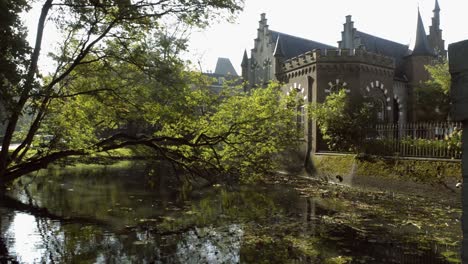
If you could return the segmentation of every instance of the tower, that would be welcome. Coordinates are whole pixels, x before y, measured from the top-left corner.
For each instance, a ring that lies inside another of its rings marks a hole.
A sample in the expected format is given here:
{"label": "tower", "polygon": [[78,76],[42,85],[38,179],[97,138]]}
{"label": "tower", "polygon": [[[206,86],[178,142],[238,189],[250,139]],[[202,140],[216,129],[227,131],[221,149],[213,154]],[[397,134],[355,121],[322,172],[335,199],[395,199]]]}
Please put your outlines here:
{"label": "tower", "polygon": [[241,75],[244,81],[248,81],[249,80],[248,71],[249,65],[249,61],[247,53],[247,52],[245,49],[241,65],[242,71]]}
{"label": "tower", "polygon": [[285,59],[285,55],[282,47],[282,43],[280,37],[280,35],[278,35],[276,42],[275,49],[273,53],[274,59],[275,71],[276,79],[279,80],[281,79],[282,69],[282,64],[284,63]]}
{"label": "tower", "polygon": [[440,28],[440,7],[438,1],[439,0],[435,0],[435,7],[433,11],[434,14],[432,20],[432,24],[429,28],[429,35],[427,36],[430,46],[435,53],[438,58],[442,59],[446,59],[447,57],[447,52],[445,49],[445,42],[442,38],[442,31]]}
{"label": "tower", "polygon": [[405,71],[408,82],[408,105],[410,105],[408,116],[411,122],[418,121],[418,115],[416,105],[416,96],[415,92],[416,88],[429,79],[430,75],[424,66],[432,64],[436,57],[434,50],[430,45],[424,27],[420,13],[418,8],[418,13],[415,45],[411,54],[406,59],[406,69]]}

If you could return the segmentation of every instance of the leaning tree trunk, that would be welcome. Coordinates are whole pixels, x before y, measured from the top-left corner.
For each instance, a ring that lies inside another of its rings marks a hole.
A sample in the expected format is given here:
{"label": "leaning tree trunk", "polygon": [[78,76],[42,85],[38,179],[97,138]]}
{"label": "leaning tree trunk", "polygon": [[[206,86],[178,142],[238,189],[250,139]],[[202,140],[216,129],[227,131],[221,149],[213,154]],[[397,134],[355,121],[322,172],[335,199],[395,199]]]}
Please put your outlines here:
{"label": "leaning tree trunk", "polygon": [[10,161],[9,148],[13,138],[13,134],[17,126],[18,121],[22,113],[24,107],[30,95],[30,93],[34,86],[33,84],[37,69],[40,52],[42,45],[43,36],[48,13],[52,7],[53,0],[46,0],[42,8],[41,14],[38,22],[38,26],[35,44],[26,78],[24,83],[17,103],[8,119],[7,126],[2,144],[2,149],[0,152],[0,178],[0,186],[4,186],[6,182],[4,178]]}

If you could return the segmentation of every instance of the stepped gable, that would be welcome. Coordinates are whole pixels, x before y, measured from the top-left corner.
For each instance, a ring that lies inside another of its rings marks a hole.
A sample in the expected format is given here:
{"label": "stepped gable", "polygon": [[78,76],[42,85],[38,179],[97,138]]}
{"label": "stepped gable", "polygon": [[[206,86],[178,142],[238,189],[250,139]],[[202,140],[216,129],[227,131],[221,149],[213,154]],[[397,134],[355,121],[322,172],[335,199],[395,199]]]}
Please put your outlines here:
{"label": "stepped gable", "polygon": [[227,75],[238,76],[231,62],[228,58],[218,58],[214,74],[225,75]]}
{"label": "stepped gable", "polygon": [[276,31],[270,30],[271,36],[273,43],[280,37],[281,45],[283,54],[286,59],[291,58],[315,49],[330,49],[337,48],[332,46],[318,42],[298,37]]}

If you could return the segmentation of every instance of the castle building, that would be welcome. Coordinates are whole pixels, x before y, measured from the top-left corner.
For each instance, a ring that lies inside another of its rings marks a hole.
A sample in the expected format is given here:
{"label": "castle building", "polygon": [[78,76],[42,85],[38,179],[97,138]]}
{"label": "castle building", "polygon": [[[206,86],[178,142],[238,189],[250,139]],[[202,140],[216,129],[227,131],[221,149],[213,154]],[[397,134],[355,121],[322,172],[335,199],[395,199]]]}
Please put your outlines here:
{"label": "castle building", "polygon": [[[351,16],[347,16],[337,47],[275,31],[269,28],[265,14],[261,14],[258,30],[258,34],[250,53],[250,57],[244,52],[242,63],[242,78],[248,82],[248,89],[262,86],[273,80],[284,84],[283,88],[285,92],[296,89],[305,103],[318,102],[323,102],[328,95],[340,89],[345,89],[352,100],[371,100],[377,108],[376,117],[381,123],[401,123],[417,121],[414,106],[414,90],[420,83],[430,79],[424,66],[447,57],[447,53],[440,26],[440,6],[436,0],[432,23],[427,36],[419,11],[417,15],[417,23],[415,43],[412,49],[406,45],[365,33],[356,29],[352,20]],[[311,140],[317,137],[317,129],[314,123],[305,126],[305,139],[312,141],[307,145],[313,150],[317,150],[317,140]],[[304,122],[305,118],[299,118]]]}
{"label": "castle building", "polygon": [[220,93],[227,81],[227,85],[241,85],[241,80],[234,68],[234,67],[229,59],[221,57],[217,59],[216,67],[214,72],[204,72],[203,74],[213,79],[213,81],[210,86],[211,91],[216,93]]}

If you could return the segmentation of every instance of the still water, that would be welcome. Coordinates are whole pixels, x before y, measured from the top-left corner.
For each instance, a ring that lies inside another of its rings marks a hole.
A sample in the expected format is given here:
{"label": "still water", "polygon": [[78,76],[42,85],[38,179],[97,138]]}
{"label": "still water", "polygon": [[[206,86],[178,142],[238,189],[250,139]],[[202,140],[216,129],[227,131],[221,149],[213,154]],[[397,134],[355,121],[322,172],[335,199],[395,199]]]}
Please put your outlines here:
{"label": "still water", "polygon": [[[186,180],[178,181],[172,176],[159,172],[151,165],[140,163],[121,163],[111,166],[84,166],[68,168],[54,168],[29,176],[10,189],[7,197],[0,200],[0,263],[444,263],[457,262],[457,246],[447,242],[415,241],[411,232],[424,235],[420,228],[406,229],[404,234],[398,232],[402,228],[371,219],[364,219],[325,195],[305,196],[291,187],[283,185],[227,186],[201,184],[193,185]],[[365,231],[358,223],[367,221]]]}

